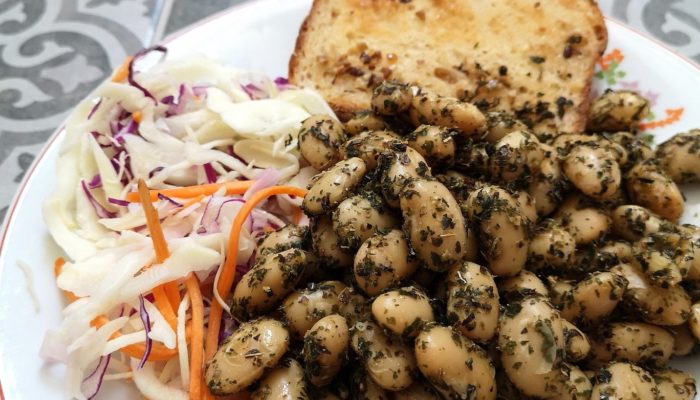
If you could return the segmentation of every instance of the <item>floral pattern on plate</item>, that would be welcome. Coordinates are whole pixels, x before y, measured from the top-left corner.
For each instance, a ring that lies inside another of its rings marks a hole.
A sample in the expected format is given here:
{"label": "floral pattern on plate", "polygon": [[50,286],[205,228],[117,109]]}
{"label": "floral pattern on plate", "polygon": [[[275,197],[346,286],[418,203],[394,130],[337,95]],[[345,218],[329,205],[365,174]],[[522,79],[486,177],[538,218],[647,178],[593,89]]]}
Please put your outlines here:
{"label": "floral pattern on plate", "polygon": [[659,105],[659,100],[662,94],[652,89],[647,88],[641,80],[631,79],[623,65],[625,58],[623,51],[618,48],[614,48],[599,59],[596,66],[596,71],[594,75],[595,86],[591,96],[596,97],[604,91],[608,89],[613,89],[617,90],[622,89],[635,91],[650,101],[650,110],[639,127],[640,131],[644,131],[666,127],[680,121],[684,114],[685,108],[681,106],[677,107],[661,109]]}

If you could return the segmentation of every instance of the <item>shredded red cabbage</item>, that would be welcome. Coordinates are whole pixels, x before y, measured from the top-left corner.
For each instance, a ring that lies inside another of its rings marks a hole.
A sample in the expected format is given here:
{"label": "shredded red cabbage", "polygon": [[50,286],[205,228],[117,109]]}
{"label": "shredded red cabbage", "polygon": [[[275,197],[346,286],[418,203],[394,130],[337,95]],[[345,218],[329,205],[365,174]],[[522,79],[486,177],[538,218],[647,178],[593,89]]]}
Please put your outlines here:
{"label": "shredded red cabbage", "polygon": [[[214,196],[210,196],[204,209],[200,220],[200,224],[203,224],[204,221],[211,204],[213,197]],[[198,234],[202,234],[207,233],[207,229],[204,225],[200,225],[196,231]]]}
{"label": "shredded red cabbage", "polygon": [[108,197],[107,201],[112,204],[114,204],[120,206],[128,206],[130,203],[128,201],[121,199],[114,198],[112,197]]}
{"label": "shredded red cabbage", "polygon": [[212,163],[205,163],[203,166],[207,179],[208,183],[215,183],[217,180],[218,175],[217,173],[211,164]]}
{"label": "shredded red cabbage", "polygon": [[[235,202],[241,203],[245,203],[244,199],[238,198],[233,198],[224,201],[220,204],[216,215],[214,219],[218,223],[219,218],[220,218],[223,207],[225,204]],[[246,221],[247,221],[251,220],[251,216],[249,215]]]}
{"label": "shredded red cabbage", "polygon": [[[215,231],[219,228],[219,220],[221,216],[223,208],[226,204],[235,202],[240,203],[246,202],[241,198],[228,198],[217,205],[212,205],[211,202],[213,198],[212,196],[207,203],[203,212],[199,228],[197,229],[197,233],[202,234]],[[246,220],[246,226],[249,232],[252,225],[252,217],[250,214]],[[217,207],[217,211],[213,218],[207,217],[213,207]]]}
{"label": "shredded red cabbage", "polygon": [[102,98],[99,98],[99,99],[89,112],[87,116],[87,120],[90,120],[94,114],[101,104],[102,100]]}
{"label": "shredded red cabbage", "polygon": [[124,176],[121,177],[121,183],[126,186],[133,178],[133,174],[131,170],[130,163],[130,157],[124,148],[120,148],[122,149],[117,149],[117,151],[110,160],[115,172],[119,173],[122,166],[121,162],[119,159],[121,152],[126,153],[123,164],[124,170]]}
{"label": "shredded red cabbage", "polygon": [[137,61],[145,56],[150,52],[155,51],[162,52],[164,55],[167,54],[167,50],[165,47],[158,45],[152,47],[144,49],[135,54],[128,66],[128,71],[127,80],[129,84],[135,87],[141,91],[146,97],[150,98],[157,103],[157,101],[153,95],[145,88],[136,81],[134,77],[134,65]]}
{"label": "shredded red cabbage", "polygon": [[145,342],[145,349],[144,354],[139,363],[137,368],[140,369],[144,366],[151,352],[152,344],[152,339],[148,336],[151,330],[150,321],[150,317],[145,308],[145,304],[143,295],[139,295],[140,311],[140,317],[144,325],[146,335]]}
{"label": "shredded red cabbage", "polygon": [[110,121],[109,125],[110,127],[110,131],[112,135],[113,136],[114,136],[123,128],[123,124],[117,120],[113,121]]}
{"label": "shredded red cabbage", "polygon": [[227,147],[227,151],[229,155],[233,157],[242,163],[246,165],[249,163],[246,161],[241,157],[235,153],[233,145],[228,145]]}
{"label": "shredded red cabbage", "polygon": [[92,399],[96,396],[100,389],[106,372],[111,359],[111,354],[109,355],[100,357],[100,358],[96,367],[83,381],[81,387],[82,392],[88,400]]}
{"label": "shredded red cabbage", "polygon": [[156,175],[155,174],[163,170],[165,168],[162,166],[160,166],[155,168],[150,171],[149,171],[148,175],[149,179],[152,178]]}
{"label": "shredded red cabbage", "polygon": [[254,84],[250,83],[249,84],[241,85],[242,90],[253,100],[264,99],[268,97],[268,94],[259,87]]}
{"label": "shredded red cabbage", "polygon": [[98,174],[96,174],[91,180],[88,184],[88,186],[90,189],[94,189],[99,188],[102,186],[101,176]]}
{"label": "shredded red cabbage", "polygon": [[176,206],[177,207],[182,207],[183,205],[182,203],[178,202],[167,196],[162,194],[163,193],[158,193],[157,196],[160,200],[168,201],[170,203]]}
{"label": "shredded red cabbage", "polygon": [[112,218],[116,217],[116,213],[113,213],[104,208],[93,196],[85,181],[81,179],[81,185],[84,192],[89,201],[100,218]]}
{"label": "shredded red cabbage", "polygon": [[274,82],[278,90],[283,91],[289,89],[294,88],[294,86],[290,84],[287,78],[282,77],[278,77],[274,79]]}
{"label": "shredded red cabbage", "polygon": [[[222,317],[222,321],[219,332],[218,343],[220,344],[227,338],[233,334],[237,329],[239,325],[235,319],[228,313],[224,313]],[[239,276],[244,274],[240,273],[239,272]]]}
{"label": "shredded red cabbage", "polygon": [[166,104],[170,105],[169,106],[165,113],[165,116],[168,117],[182,113],[188,93],[187,88],[184,84],[180,84],[177,99],[173,96],[166,96],[170,98]]}

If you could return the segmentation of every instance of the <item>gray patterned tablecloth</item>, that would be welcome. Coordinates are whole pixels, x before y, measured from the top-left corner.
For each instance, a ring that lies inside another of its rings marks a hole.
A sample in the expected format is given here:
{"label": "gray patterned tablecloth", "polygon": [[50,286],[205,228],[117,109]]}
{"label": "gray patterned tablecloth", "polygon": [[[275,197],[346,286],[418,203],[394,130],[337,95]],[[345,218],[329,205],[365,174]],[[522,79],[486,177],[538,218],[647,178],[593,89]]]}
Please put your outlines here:
{"label": "gray patterned tablecloth", "polygon": [[[4,218],[7,208],[24,174],[47,139],[73,106],[110,74],[113,69],[129,54],[158,40],[168,34],[213,13],[247,0],[0,0],[0,223]],[[700,0],[599,0],[605,14],[627,22],[700,63]]]}

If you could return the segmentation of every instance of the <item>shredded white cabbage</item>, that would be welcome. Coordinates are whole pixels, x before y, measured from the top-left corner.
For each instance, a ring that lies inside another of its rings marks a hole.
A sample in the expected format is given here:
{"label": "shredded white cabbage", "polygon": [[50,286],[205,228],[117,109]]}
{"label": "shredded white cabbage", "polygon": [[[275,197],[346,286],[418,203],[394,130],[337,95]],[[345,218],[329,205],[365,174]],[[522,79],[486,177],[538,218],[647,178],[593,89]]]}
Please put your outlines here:
{"label": "shredded white cabbage", "polygon": [[186,314],[187,310],[189,307],[189,297],[186,293],[178,308],[177,317],[178,315],[177,334],[178,357],[180,369],[180,376],[182,387],[187,390],[189,387],[189,364],[188,351],[185,334]]}
{"label": "shredded white cabbage", "polygon": [[138,369],[138,360],[132,359],[131,365],[133,370],[132,375],[133,380],[137,387],[146,398],[153,400],[187,400],[189,397],[185,391],[162,382],[156,374],[155,367],[150,363],[146,363],[143,368]]}
{"label": "shredded white cabbage", "polygon": [[[163,62],[137,74],[138,81],[154,98],[126,82],[105,82],[87,100],[78,105],[69,118],[59,156],[54,191],[43,203],[43,217],[54,240],[64,250],[67,261],[57,279],[58,287],[79,297],[64,309],[61,325],[47,332],[40,354],[47,360],[67,363],[65,395],[70,399],[85,399],[81,384],[103,356],[112,355],[104,380],[131,379],[144,396],[151,399],[186,399],[189,382],[189,356],[184,329],[190,318],[190,301],[187,293],[176,307],[177,325],[172,327],[150,297],[155,287],[174,281],[184,293],[183,281],[191,272],[208,285],[217,277],[226,255],[231,224],[248,196],[227,194],[223,188],[213,194],[197,198],[162,198],[154,202],[171,255],[162,264],[157,262],[141,204],[124,202],[127,193],[135,191],[140,178],[152,189],[165,189],[236,180],[249,180],[305,187],[316,171],[304,165],[297,149],[297,137],[301,122],[312,114],[334,114],[317,92],[278,85],[263,75],[233,70],[202,57],[185,60]],[[255,254],[257,236],[288,223],[302,199],[278,195],[272,210],[265,201],[256,208],[243,226],[235,264],[247,266]],[[147,334],[154,345],[177,350],[177,356],[167,361],[148,361],[142,369],[137,368],[140,360],[119,352],[123,347],[144,342]],[[139,312],[139,297],[144,296],[144,307],[151,324],[144,328]],[[229,310],[217,291],[214,299],[205,298],[205,317],[213,300]],[[95,326],[94,322],[99,316],[108,317]]]}

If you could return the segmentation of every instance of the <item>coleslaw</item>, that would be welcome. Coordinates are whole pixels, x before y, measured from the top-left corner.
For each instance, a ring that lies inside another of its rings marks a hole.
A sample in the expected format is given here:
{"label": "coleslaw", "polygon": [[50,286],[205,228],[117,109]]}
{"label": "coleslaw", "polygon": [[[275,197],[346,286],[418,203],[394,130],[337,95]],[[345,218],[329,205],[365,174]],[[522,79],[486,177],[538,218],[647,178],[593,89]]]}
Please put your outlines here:
{"label": "coleslaw", "polygon": [[[313,114],[334,114],[317,92],[293,87],[281,78],[272,80],[260,74],[233,70],[203,57],[163,62],[166,49],[158,46],[141,52],[131,58],[69,116],[57,166],[55,189],[43,205],[43,216],[53,238],[66,254],[66,261],[56,260],[57,285],[70,298],[60,325],[47,332],[40,353],[45,360],[67,364],[65,398],[92,399],[106,380],[131,379],[142,394],[151,399],[187,399],[192,369],[187,344],[196,331],[193,321],[196,302],[188,285],[198,281],[204,307],[202,316],[205,325],[213,304],[228,310],[218,290],[212,290],[227,254],[235,255],[235,266],[240,276],[254,261],[257,238],[288,223],[307,224],[308,220],[299,210],[301,197],[280,194],[260,202],[245,219],[234,251],[228,252],[229,234],[239,211],[257,192],[278,184],[304,188],[317,171],[302,164],[297,148],[297,134],[302,121]],[[167,244],[166,255],[160,254],[146,202],[152,202],[154,217]],[[225,312],[219,338],[229,335],[235,323]],[[140,179],[151,190],[146,199],[136,191]],[[159,294],[170,300],[170,307],[161,308]]]}

